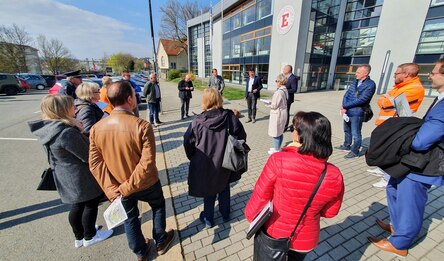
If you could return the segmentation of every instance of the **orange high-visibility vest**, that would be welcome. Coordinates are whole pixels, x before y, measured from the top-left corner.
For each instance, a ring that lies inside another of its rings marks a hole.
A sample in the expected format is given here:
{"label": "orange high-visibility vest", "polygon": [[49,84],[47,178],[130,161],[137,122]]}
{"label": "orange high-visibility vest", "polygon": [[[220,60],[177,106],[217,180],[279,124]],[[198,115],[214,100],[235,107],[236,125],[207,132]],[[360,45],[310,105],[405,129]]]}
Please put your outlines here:
{"label": "orange high-visibility vest", "polygon": [[376,120],[375,124],[379,125],[387,119],[396,115],[396,110],[394,104],[394,99],[401,94],[404,93],[409,103],[410,108],[413,112],[417,111],[423,100],[425,93],[424,87],[417,76],[407,81],[394,85],[393,89],[386,94],[382,96],[378,100],[378,104],[380,111],[378,118]]}

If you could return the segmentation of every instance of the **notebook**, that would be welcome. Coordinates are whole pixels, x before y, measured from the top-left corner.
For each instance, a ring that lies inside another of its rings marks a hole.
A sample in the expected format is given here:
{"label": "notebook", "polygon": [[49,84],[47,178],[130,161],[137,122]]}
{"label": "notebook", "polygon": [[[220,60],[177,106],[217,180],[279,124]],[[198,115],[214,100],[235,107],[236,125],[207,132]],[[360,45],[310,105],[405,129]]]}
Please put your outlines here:
{"label": "notebook", "polygon": [[257,215],[251,223],[248,230],[246,238],[249,239],[255,235],[256,233],[271,216],[273,212],[273,206],[272,201],[269,201],[264,207],[261,212]]}

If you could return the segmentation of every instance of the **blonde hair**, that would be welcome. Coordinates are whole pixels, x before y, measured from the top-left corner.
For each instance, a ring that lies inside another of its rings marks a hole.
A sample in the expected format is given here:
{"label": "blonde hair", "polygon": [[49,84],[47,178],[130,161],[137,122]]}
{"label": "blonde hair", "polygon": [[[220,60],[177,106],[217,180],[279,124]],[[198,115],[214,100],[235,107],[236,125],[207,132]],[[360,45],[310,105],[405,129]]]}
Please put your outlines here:
{"label": "blonde hair", "polygon": [[74,127],[82,131],[82,127],[80,125],[77,120],[70,115],[70,111],[74,105],[74,99],[70,96],[59,94],[55,94],[51,95],[46,95],[42,100],[40,106],[42,113],[42,118],[45,120],[61,121],[67,125]]}
{"label": "blonde hair", "polygon": [[109,86],[112,82],[112,78],[109,76],[104,76],[102,79],[103,86],[102,87],[108,88]]}
{"label": "blonde hair", "polygon": [[276,81],[277,82],[281,84],[279,85],[286,85],[287,81],[288,81],[287,77],[283,74],[282,73],[278,75]]}
{"label": "blonde hair", "polygon": [[90,102],[91,102],[94,97],[94,93],[99,91],[100,88],[98,84],[90,82],[84,82],[78,86],[77,87],[75,92],[78,98],[78,99],[83,100]]}
{"label": "blonde hair", "polygon": [[202,110],[205,111],[212,109],[219,109],[223,107],[223,101],[222,97],[219,92],[216,88],[207,88],[203,90],[202,103]]}

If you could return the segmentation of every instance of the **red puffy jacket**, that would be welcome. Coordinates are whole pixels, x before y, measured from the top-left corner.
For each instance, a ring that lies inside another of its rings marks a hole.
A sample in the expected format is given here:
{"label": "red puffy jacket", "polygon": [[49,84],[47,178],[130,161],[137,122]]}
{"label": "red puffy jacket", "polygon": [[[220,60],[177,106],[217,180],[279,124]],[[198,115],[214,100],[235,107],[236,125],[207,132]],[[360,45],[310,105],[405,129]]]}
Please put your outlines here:
{"label": "red puffy jacket", "polygon": [[[320,176],[325,165],[325,160],[318,159],[312,156],[299,154],[298,148],[291,146],[283,148],[283,152],[273,154],[267,162],[255,186],[254,190],[245,210],[246,219],[251,222],[267,202],[272,200],[274,213],[265,224],[267,234],[275,238],[289,237],[297,222]],[[342,174],[336,166],[328,164],[326,175],[311,205],[292,239],[290,248],[297,251],[306,252],[315,248],[319,241],[320,227],[320,217],[332,218],[337,215],[342,203],[344,192],[344,186]]]}

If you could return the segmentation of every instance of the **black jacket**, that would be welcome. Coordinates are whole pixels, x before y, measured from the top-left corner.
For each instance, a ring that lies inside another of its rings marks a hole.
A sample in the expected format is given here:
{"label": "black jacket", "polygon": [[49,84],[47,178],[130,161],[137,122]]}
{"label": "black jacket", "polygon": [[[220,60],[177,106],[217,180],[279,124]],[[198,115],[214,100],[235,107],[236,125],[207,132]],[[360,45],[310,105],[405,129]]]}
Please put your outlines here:
{"label": "black jacket", "polygon": [[232,173],[228,170],[221,168],[228,135],[227,130],[228,122],[231,118],[230,133],[238,139],[242,139],[246,140],[246,133],[242,124],[233,114],[231,110],[219,109],[204,112],[198,116],[189,126],[184,136],[184,146],[187,157],[190,161],[188,178],[189,196],[202,197],[213,196],[222,191],[228,183],[239,179],[240,175],[234,178],[230,176]]}
{"label": "black jacket", "polygon": [[444,175],[443,169],[438,166],[444,164],[443,158],[443,150],[437,145],[431,150],[424,152],[416,152],[411,149],[411,144],[415,137],[423,122],[421,119],[414,117],[393,117],[385,121],[374,130],[371,135],[370,144],[366,156],[366,161],[369,166],[378,166],[394,178],[399,178],[411,172],[429,176],[440,176]]}
{"label": "black jacket", "polygon": [[68,81],[67,80],[66,84],[59,89],[59,93],[64,95],[68,95],[72,97],[74,98],[72,99],[77,99],[76,92],[75,94],[76,88],[76,86],[70,82]]}
{"label": "black jacket", "polygon": [[192,90],[187,90],[184,88],[189,87],[193,87],[193,85],[192,81],[186,82],[185,80],[181,80],[178,84],[179,96],[179,98],[184,99],[191,99],[192,97]]}
{"label": "black jacket", "polygon": [[[256,99],[260,98],[260,91],[263,87],[261,79],[259,76],[255,76],[253,80],[252,88],[252,92],[253,90],[257,90],[256,94],[255,92],[254,95]],[[248,90],[250,78],[249,76],[247,79],[246,77],[246,83],[245,96],[247,99],[248,95]]]}
{"label": "black jacket", "polygon": [[91,127],[103,117],[104,113],[97,105],[83,100],[77,99],[75,100],[76,112],[76,119],[81,122],[84,130],[83,133],[87,136],[89,137],[89,134]]}

